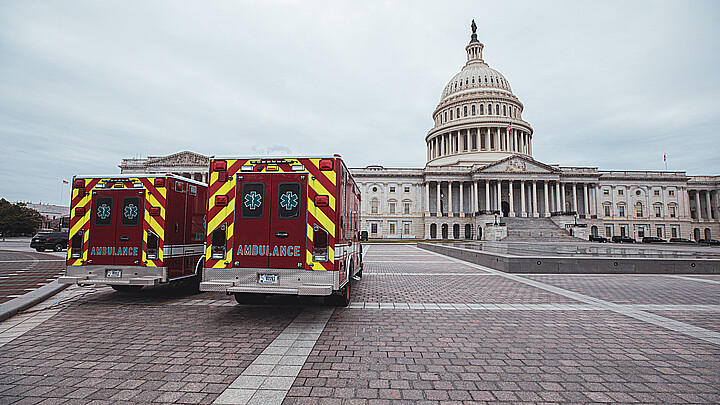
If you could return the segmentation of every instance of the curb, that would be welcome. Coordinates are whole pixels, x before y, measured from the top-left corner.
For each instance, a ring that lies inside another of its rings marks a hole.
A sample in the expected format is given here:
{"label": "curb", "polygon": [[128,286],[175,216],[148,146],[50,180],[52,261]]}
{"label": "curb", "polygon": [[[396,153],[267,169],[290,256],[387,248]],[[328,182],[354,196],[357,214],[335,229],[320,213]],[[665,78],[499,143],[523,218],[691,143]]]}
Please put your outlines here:
{"label": "curb", "polygon": [[20,297],[15,298],[7,302],[0,304],[0,322],[9,318],[24,310],[29,308],[45,300],[69,286],[64,284],[59,284],[58,280],[55,280],[50,283],[43,286]]}

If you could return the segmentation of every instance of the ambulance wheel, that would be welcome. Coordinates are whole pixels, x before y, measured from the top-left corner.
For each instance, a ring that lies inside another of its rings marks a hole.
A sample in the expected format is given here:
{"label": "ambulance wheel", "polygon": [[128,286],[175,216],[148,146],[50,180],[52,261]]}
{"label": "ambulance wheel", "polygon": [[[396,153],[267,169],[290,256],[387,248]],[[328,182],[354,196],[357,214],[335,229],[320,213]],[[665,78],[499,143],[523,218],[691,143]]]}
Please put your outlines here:
{"label": "ambulance wheel", "polygon": [[201,259],[196,266],[196,275],[189,280],[188,285],[188,291],[192,294],[200,294],[200,284],[202,280],[202,273],[204,265],[204,259]]}
{"label": "ambulance wheel", "polygon": [[55,252],[59,252],[63,250],[63,244],[58,243],[56,244],[55,244],[53,249]]}
{"label": "ambulance wheel", "polygon": [[264,303],[266,298],[266,294],[252,293],[235,293],[234,296],[237,303],[245,305],[256,305]]}
{"label": "ambulance wheel", "polygon": [[136,292],[142,289],[144,287],[140,286],[119,285],[111,285],[111,289],[112,287],[115,291],[122,292]]}
{"label": "ambulance wheel", "polygon": [[340,290],[341,295],[336,295],[327,297],[333,299],[335,305],[341,307],[346,307],[350,304],[351,300],[351,289],[352,277],[348,277],[348,280],[344,288]]}

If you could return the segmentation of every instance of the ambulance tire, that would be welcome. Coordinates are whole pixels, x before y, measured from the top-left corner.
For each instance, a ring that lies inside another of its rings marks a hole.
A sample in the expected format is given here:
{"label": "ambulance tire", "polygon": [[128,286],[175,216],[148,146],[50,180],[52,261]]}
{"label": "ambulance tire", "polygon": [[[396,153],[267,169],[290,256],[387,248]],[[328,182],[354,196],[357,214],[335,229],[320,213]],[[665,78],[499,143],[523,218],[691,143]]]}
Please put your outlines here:
{"label": "ambulance tire", "polygon": [[141,291],[140,290],[144,287],[140,286],[118,285],[111,285],[111,288],[119,292],[126,292],[128,293]]}
{"label": "ambulance tire", "polygon": [[334,301],[334,305],[341,307],[346,307],[350,304],[351,300],[352,284],[352,277],[348,277],[348,280],[344,288],[340,290],[341,294],[339,295],[330,296]]}
{"label": "ambulance tire", "polygon": [[249,305],[258,305],[264,303],[266,298],[266,294],[254,293],[234,293],[235,299],[238,304]]}
{"label": "ambulance tire", "polygon": [[204,259],[200,259],[196,266],[196,275],[188,280],[187,291],[192,294],[197,294],[201,293],[200,288],[200,284],[202,280],[202,273],[204,265]]}

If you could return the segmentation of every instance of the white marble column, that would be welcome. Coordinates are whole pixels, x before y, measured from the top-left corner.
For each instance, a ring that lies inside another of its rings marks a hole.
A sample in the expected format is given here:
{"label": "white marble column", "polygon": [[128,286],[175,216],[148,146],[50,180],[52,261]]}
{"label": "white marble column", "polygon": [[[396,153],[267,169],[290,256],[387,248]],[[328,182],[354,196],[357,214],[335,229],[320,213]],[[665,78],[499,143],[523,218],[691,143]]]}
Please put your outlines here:
{"label": "white marble column", "polygon": [[460,180],[459,184],[459,188],[460,208],[459,206],[460,212],[460,216],[463,217],[465,216],[464,203],[464,189],[463,191],[464,186],[464,182]]}
{"label": "white marble column", "polygon": [[572,210],[579,214],[577,206],[577,183],[571,183],[572,189]]}
{"label": "white marble column", "polygon": [[448,215],[449,217],[453,217],[453,205],[452,186],[453,181],[448,181]]}
{"label": "white marble column", "polygon": [[561,185],[561,207],[560,211],[565,211],[566,201],[566,192],[567,184],[566,182],[562,182]]}
{"label": "white marble column", "polygon": [[525,180],[520,180],[521,186],[521,210],[520,217],[526,217],[528,216],[526,212],[526,195],[525,191],[526,185]]}
{"label": "white marble column", "polygon": [[584,213],[585,217],[589,219],[590,218],[589,209],[589,198],[588,187],[588,183],[581,183],[583,184],[584,200]]}
{"label": "white marble column", "polygon": [[478,181],[473,181],[473,212],[474,214],[478,212],[479,208],[478,187]]}
{"label": "white marble column", "polygon": [[711,221],[712,219],[712,211],[711,201],[710,190],[707,190],[705,195],[706,197],[706,209],[707,221]]}
{"label": "white marble column", "polygon": [[442,217],[441,206],[441,182],[437,180],[436,185],[436,216],[440,217],[441,215]]}
{"label": "white marble column", "polygon": [[544,195],[544,216],[546,217],[550,217],[549,204],[549,189],[549,181],[544,179],[543,183]]}
{"label": "white marble column", "polygon": [[538,217],[539,215],[537,207],[538,207],[537,186],[537,181],[533,179],[532,184],[532,209],[533,217]]}
{"label": "white marble column", "polygon": [[564,209],[560,208],[560,206],[561,201],[560,200],[560,184],[558,180],[556,183],[555,191],[556,189],[556,201],[557,207],[556,205],[555,211],[561,211]]}
{"label": "white marble column", "polygon": [[484,209],[485,211],[489,211],[490,209],[490,195],[489,193],[490,189],[490,185],[489,180],[485,180],[485,205]]}
{"label": "white marble column", "polygon": [[425,186],[426,195],[425,202],[426,209],[425,211],[429,213],[430,211],[430,183],[428,180],[425,184],[426,188]]}
{"label": "white marble column", "polygon": [[514,185],[513,186],[514,181],[513,180],[509,180],[509,214],[508,212],[509,217],[515,217],[514,206],[514,189],[513,191]]}
{"label": "white marble column", "polygon": [[497,202],[496,210],[502,211],[501,210],[501,186],[502,180],[498,180],[497,183],[497,189],[496,204]]}
{"label": "white marble column", "polygon": [[696,202],[696,216],[698,221],[702,221],[702,215],[700,199],[700,190],[698,189],[699,190],[695,190],[696,196],[695,200]]}

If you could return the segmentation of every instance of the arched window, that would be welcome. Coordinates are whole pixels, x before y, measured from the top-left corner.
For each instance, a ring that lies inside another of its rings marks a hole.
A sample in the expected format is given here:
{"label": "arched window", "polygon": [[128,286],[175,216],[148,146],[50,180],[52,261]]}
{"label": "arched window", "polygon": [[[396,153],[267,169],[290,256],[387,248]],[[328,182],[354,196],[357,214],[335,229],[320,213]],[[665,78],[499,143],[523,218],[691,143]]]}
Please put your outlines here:
{"label": "arched window", "polygon": [[467,86],[469,82],[467,78],[466,78],[465,83]]}
{"label": "arched window", "polygon": [[487,105],[488,115],[492,115],[492,105],[490,104]]}
{"label": "arched window", "polygon": [[474,116],[476,113],[476,109],[475,105],[472,105],[471,108],[471,114]]}
{"label": "arched window", "polygon": [[485,81],[484,79],[486,85],[488,83],[488,79],[487,76],[484,77]]}
{"label": "arched window", "polygon": [[379,201],[377,198],[373,198],[371,201],[371,212],[372,214],[376,214],[378,213]]}
{"label": "arched window", "polygon": [[391,214],[395,214],[396,212],[396,202],[394,201],[390,201],[389,204],[389,213]]}
{"label": "arched window", "polygon": [[467,106],[464,106],[463,111],[463,115],[465,118],[468,114],[468,111]]}
{"label": "arched window", "polygon": [[499,104],[496,104],[495,109],[495,115],[500,115],[500,108]]}
{"label": "arched window", "polygon": [[643,217],[643,206],[641,202],[637,202],[636,205],[636,217]]}
{"label": "arched window", "polygon": [[475,84],[475,79],[476,78],[472,77],[472,84]]}
{"label": "arched window", "polygon": [[480,115],[484,115],[484,106],[485,105],[481,104],[479,106],[479,113]]}
{"label": "arched window", "polygon": [[437,225],[434,223],[430,225],[430,238],[433,239],[437,238]]}
{"label": "arched window", "polygon": [[625,205],[623,204],[618,204],[617,209],[618,207],[618,216],[621,217],[625,217]]}
{"label": "arched window", "polygon": [[506,106],[505,105],[501,106],[503,107],[503,116],[507,116]]}
{"label": "arched window", "polygon": [[445,111],[444,114],[444,121],[447,122],[447,111]]}
{"label": "arched window", "polygon": [[453,118],[453,112],[454,111],[450,110],[450,120],[454,119]]}
{"label": "arched window", "polygon": [[455,239],[459,239],[460,237],[460,225],[458,224],[454,224],[453,227],[453,238]]}
{"label": "arched window", "polygon": [[460,118],[460,108],[458,107],[457,106],[456,113],[457,118]]}

